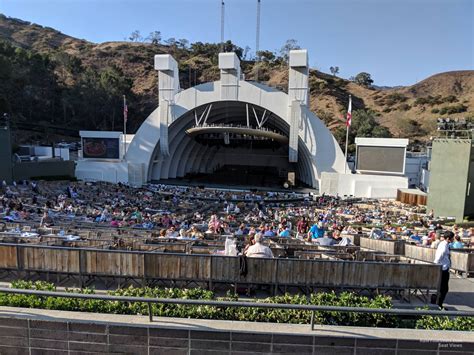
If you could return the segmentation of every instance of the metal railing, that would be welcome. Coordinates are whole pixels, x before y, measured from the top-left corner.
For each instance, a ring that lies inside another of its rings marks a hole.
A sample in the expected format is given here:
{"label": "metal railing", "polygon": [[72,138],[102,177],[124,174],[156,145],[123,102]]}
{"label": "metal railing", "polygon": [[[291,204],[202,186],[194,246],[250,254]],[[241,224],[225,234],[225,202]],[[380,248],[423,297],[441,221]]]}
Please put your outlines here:
{"label": "metal railing", "polygon": [[235,308],[240,307],[293,310],[307,311],[311,311],[311,330],[314,330],[314,322],[315,312],[333,312],[356,313],[370,313],[403,316],[441,316],[464,317],[474,317],[474,311],[449,311],[429,310],[372,308],[308,305],[269,303],[251,302],[198,300],[182,299],[157,298],[135,297],[87,294],[31,290],[26,289],[0,288],[0,293],[5,293],[53,297],[61,297],[66,298],[123,302],[146,303],[148,307],[149,322],[153,322],[152,304],[192,305],[220,307],[231,307]]}

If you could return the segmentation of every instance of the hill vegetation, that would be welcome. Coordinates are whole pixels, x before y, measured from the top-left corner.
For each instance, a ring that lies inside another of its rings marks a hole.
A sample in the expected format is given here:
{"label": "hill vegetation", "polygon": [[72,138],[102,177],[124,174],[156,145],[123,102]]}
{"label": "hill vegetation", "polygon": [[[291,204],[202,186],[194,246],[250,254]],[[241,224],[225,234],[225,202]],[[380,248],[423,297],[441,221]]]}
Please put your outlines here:
{"label": "hill vegetation", "polygon": [[[179,63],[181,88],[219,79],[217,60],[221,45],[201,42],[190,43],[185,39],[169,39],[163,42],[159,32],[154,32],[144,40],[138,31],[131,34],[128,41],[96,44],[68,36],[50,28],[0,15],[0,112],[8,112],[20,126],[42,127],[57,126],[71,129],[122,130],[122,96],[126,94],[129,106],[129,131],[135,131],[156,105],[157,89],[157,75],[153,68],[154,54],[171,53]],[[350,81],[336,76],[340,68],[334,66],[329,74],[314,70],[310,70],[310,107],[330,128],[342,144],[345,137],[344,116],[349,96],[353,98],[354,122],[351,141],[356,134],[360,136],[405,136],[417,140],[425,140],[434,132],[436,119],[440,117],[474,117],[474,71],[460,71],[437,74],[412,86],[383,89],[372,86],[373,80],[368,73],[359,73]],[[288,40],[279,52],[259,51],[260,62],[249,56],[249,47],[241,48],[229,41],[224,44],[225,51],[235,51],[242,60],[242,70],[247,80],[256,80],[256,74],[261,82],[285,90],[288,84],[287,51],[298,46],[295,40]],[[48,139],[46,134],[37,134],[35,138],[41,140]]]}

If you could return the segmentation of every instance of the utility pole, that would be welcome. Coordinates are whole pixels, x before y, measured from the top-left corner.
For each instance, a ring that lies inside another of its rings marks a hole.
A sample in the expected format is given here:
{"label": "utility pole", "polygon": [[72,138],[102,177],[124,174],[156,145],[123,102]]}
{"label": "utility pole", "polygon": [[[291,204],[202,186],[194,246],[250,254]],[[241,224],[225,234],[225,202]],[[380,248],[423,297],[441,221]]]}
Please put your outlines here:
{"label": "utility pole", "polygon": [[224,52],[224,22],[225,8],[225,4],[223,0],[222,0],[221,5],[221,48],[220,52]]}
{"label": "utility pole", "polygon": [[260,60],[259,50],[260,42],[260,14],[261,0],[257,0],[257,10],[256,29],[256,77],[255,79],[257,83],[259,80],[259,67],[258,67]]}

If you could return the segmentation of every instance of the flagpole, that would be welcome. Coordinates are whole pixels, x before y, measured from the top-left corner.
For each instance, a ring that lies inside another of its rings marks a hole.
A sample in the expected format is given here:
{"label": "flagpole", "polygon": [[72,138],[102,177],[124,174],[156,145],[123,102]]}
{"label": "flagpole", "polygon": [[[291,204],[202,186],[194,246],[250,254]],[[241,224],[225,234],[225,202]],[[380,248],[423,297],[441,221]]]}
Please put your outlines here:
{"label": "flagpole", "polygon": [[348,141],[349,127],[350,126],[346,125],[346,133],[345,150],[345,161],[344,170],[344,174],[346,174],[347,166],[347,161],[348,145]]}
{"label": "flagpole", "polygon": [[126,115],[128,114],[128,112],[126,113],[126,97],[127,96],[123,95],[123,116],[124,114],[123,121],[123,130],[124,134],[123,141],[123,157],[122,155],[123,160],[125,160],[126,148],[126,127],[127,119]]}
{"label": "flagpole", "polygon": [[[345,149],[345,157],[344,174],[348,173],[347,172],[347,161],[348,155],[347,157],[348,151],[348,146],[349,128],[350,124],[349,126],[347,119],[348,119],[346,116],[346,132]],[[349,95],[349,105],[351,106],[351,95]],[[349,108],[351,109],[351,107]]]}

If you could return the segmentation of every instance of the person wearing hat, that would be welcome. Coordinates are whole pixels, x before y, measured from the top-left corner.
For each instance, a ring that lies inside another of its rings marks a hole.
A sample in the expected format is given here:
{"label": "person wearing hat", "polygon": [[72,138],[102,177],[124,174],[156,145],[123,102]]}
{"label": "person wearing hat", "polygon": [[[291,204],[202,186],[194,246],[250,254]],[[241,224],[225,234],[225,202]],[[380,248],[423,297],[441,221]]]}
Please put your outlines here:
{"label": "person wearing hat", "polygon": [[441,283],[437,299],[437,303],[440,308],[443,308],[443,304],[446,296],[449,290],[449,280],[450,276],[449,271],[451,265],[449,245],[454,239],[454,233],[448,231],[443,234],[442,240],[437,247],[435,256],[434,263],[441,265],[442,269]]}

